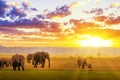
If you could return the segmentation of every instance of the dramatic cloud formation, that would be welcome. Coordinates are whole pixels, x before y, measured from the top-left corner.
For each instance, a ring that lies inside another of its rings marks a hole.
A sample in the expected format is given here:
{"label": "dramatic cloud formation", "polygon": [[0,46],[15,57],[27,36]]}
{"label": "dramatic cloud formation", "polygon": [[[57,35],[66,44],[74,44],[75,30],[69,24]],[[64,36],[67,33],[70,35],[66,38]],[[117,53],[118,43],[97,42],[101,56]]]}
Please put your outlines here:
{"label": "dramatic cloud formation", "polygon": [[[50,5],[45,2],[43,1],[45,3],[39,3],[41,5],[35,5],[35,2],[31,0],[31,2],[24,0],[26,1],[11,2],[3,0],[0,0],[0,42],[4,41],[12,42],[10,41],[16,42],[16,46],[18,43],[18,47],[21,43],[30,44],[34,45],[30,42],[36,41],[36,45],[38,41],[38,43],[51,42],[56,42],[56,45],[61,42],[69,44],[67,43],[69,42],[74,43],[75,40],[82,40],[87,36],[97,36],[106,39],[120,39],[120,27],[119,29],[120,23],[120,6],[119,2],[110,1],[96,0],[83,0],[77,1],[79,0],[68,1],[68,0],[62,3],[62,5],[58,3],[58,6],[51,4]],[[43,6],[43,10],[39,11],[41,10]],[[4,45],[2,44],[0,44],[0,45]],[[105,3],[107,4],[102,4]]]}

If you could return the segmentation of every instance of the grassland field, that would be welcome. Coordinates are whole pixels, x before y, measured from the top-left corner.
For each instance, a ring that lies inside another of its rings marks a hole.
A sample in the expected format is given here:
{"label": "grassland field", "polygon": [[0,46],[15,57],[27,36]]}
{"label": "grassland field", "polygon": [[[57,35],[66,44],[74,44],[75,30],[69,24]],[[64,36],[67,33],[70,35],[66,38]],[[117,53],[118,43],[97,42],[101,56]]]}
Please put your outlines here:
{"label": "grassland field", "polygon": [[[46,67],[48,66],[48,63],[46,59],[45,68],[40,68],[40,64],[38,67],[39,68],[34,69],[32,64],[27,63],[26,59],[25,61],[25,71],[14,71],[13,72],[12,67],[5,67],[5,68],[0,70],[0,80],[120,80],[120,58],[87,58],[88,63],[91,63],[92,65],[92,71],[89,71],[87,67],[85,67],[85,69],[78,68],[76,62],[78,57],[71,56],[65,57],[59,57],[51,56],[51,66],[50,68]],[[11,58],[12,54],[8,54],[10,55],[0,55],[0,59],[2,57],[6,57]],[[26,54],[25,57],[26,58]]]}

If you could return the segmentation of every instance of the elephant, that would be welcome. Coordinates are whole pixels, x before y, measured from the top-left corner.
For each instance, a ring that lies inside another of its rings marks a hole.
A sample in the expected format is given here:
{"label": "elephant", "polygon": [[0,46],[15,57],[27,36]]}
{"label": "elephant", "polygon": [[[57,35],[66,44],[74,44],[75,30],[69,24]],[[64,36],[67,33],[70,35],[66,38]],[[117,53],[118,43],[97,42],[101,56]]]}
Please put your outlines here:
{"label": "elephant", "polygon": [[1,69],[5,67],[4,66],[8,67],[11,66],[11,60],[8,58],[0,58],[0,67]]}
{"label": "elephant", "polygon": [[32,61],[33,55],[33,53],[32,55],[31,53],[27,55],[27,62],[30,63],[31,59]]}
{"label": "elephant", "polygon": [[50,58],[48,53],[43,51],[39,52],[37,52],[33,54],[32,64],[34,65],[34,68],[37,68],[38,63],[41,64],[41,68],[43,68],[45,64],[45,60],[48,59],[48,69],[50,66]]}
{"label": "elephant", "polygon": [[91,70],[92,72],[92,64],[88,63],[87,66],[90,72]]}
{"label": "elephant", "polygon": [[80,67],[82,63],[82,59],[78,58],[77,61],[78,68],[80,68]]}
{"label": "elephant", "polygon": [[16,54],[12,56],[12,62],[13,70],[15,71],[18,66],[18,70],[20,71],[20,66],[24,72],[24,56],[22,55]]}
{"label": "elephant", "polygon": [[79,69],[81,65],[81,68],[84,68],[87,64],[87,60],[83,58],[78,57],[80,58],[77,59],[77,64]]}

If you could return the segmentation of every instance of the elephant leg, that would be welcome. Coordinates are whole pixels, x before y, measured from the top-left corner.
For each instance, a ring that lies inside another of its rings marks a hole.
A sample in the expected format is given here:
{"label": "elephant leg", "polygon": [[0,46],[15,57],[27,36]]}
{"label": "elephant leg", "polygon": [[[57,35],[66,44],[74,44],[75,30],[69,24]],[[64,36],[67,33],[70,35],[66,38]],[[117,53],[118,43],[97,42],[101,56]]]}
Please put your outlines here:
{"label": "elephant leg", "polygon": [[17,64],[16,63],[12,63],[13,70],[15,71],[17,66]]}
{"label": "elephant leg", "polygon": [[22,67],[22,71],[24,71],[24,66],[22,64],[21,69]]}
{"label": "elephant leg", "polygon": [[82,68],[86,67],[85,66],[84,62],[82,65]]}
{"label": "elephant leg", "polygon": [[37,65],[34,65],[34,68],[37,68]]}
{"label": "elephant leg", "polygon": [[2,64],[1,68],[4,68],[4,64]]}
{"label": "elephant leg", "polygon": [[18,66],[18,70],[20,71],[20,66]]}
{"label": "elephant leg", "polygon": [[34,67],[35,68],[37,68],[37,62],[35,62]]}
{"label": "elephant leg", "polygon": [[1,65],[0,63],[0,67],[1,69]]}
{"label": "elephant leg", "polygon": [[45,59],[42,60],[42,64],[41,68],[44,68],[45,63]]}
{"label": "elephant leg", "polygon": [[3,65],[0,67],[3,68]]}
{"label": "elephant leg", "polygon": [[16,70],[16,66],[13,66],[13,70],[15,71]]}

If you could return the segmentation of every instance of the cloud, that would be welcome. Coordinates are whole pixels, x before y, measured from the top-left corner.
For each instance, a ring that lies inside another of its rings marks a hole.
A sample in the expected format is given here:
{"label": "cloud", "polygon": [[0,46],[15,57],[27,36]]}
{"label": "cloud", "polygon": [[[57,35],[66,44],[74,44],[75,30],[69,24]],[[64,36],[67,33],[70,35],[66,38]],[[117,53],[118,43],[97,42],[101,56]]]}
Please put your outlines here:
{"label": "cloud", "polygon": [[91,2],[93,0],[83,0],[85,1],[74,2],[69,5],[69,8],[73,8],[83,5],[85,5]]}
{"label": "cloud", "polygon": [[70,4],[69,7],[72,8],[82,5],[82,3],[78,2],[74,2]]}
{"label": "cloud", "polygon": [[[15,32],[16,34],[17,31],[22,33],[21,34],[23,33],[28,34],[26,33],[22,30],[23,27],[24,28],[28,28],[32,30],[32,28],[38,28],[41,30],[39,31],[46,32],[54,32],[52,33],[57,32],[61,32],[62,31],[61,26],[61,24],[56,22],[42,21],[38,20],[35,18],[31,20],[25,19],[20,19],[19,21],[11,22],[7,21],[9,20],[3,21],[1,19],[0,24],[1,28],[0,26],[1,30],[0,31],[3,31],[13,33]],[[17,30],[14,28],[20,28],[22,29],[21,30]],[[5,27],[2,27],[3,26]]]}
{"label": "cloud", "polygon": [[83,28],[79,28],[79,27],[75,29],[74,29],[76,34],[83,35],[97,36],[98,36],[104,39],[111,39],[119,36],[120,34],[120,30],[116,30],[107,28],[103,29],[99,27],[100,28],[85,28],[87,29]]}
{"label": "cloud", "polygon": [[45,32],[51,32],[56,33],[57,32],[58,33],[62,31],[60,25],[60,23],[54,22],[49,22],[47,27],[42,29],[44,33]]}
{"label": "cloud", "polygon": [[99,9],[94,9],[89,12],[91,13],[95,13],[93,14],[99,15],[103,14],[103,9],[101,8],[97,8]]}
{"label": "cloud", "polygon": [[106,25],[115,25],[120,24],[120,16],[114,17],[116,16],[110,17],[112,16],[97,16],[93,18],[95,19],[95,20],[100,22],[104,22]]}
{"label": "cloud", "polygon": [[7,33],[8,34],[2,33],[2,36],[0,33],[0,41],[17,41],[22,40],[21,36],[9,34]]}
{"label": "cloud", "polygon": [[6,1],[0,0],[0,17],[4,18],[5,17],[6,9],[10,6],[7,5]]}
{"label": "cloud", "polygon": [[12,19],[14,19],[18,17],[19,18],[25,17],[26,15],[26,13],[20,9],[14,6],[12,6],[10,11],[11,12],[7,13],[7,17],[8,16]]}
{"label": "cloud", "polygon": [[97,4],[98,2],[99,4],[100,0],[83,0],[85,1],[74,2],[70,4],[70,7],[73,8],[78,6],[85,5],[93,1],[95,1]]}
{"label": "cloud", "polygon": [[28,10],[31,11],[29,10],[34,11],[39,11],[35,8],[31,8],[30,5],[31,3],[29,1],[25,1],[21,3],[22,6],[24,10]]}
{"label": "cloud", "polygon": [[[37,11],[37,9],[36,8],[32,8],[30,7],[30,3],[28,2],[22,2],[21,4],[11,5],[10,4],[9,12],[7,12],[7,17],[8,15],[11,19],[15,19],[15,21],[17,17],[17,19],[21,18],[24,18],[28,16],[27,12],[28,13]],[[19,7],[18,8],[18,6],[19,6]]]}
{"label": "cloud", "polygon": [[75,30],[79,31],[79,29],[94,28],[99,27],[101,26],[98,24],[93,23],[95,22],[86,22],[84,19],[82,20],[71,19],[70,22],[72,24],[74,24],[75,28]]}
{"label": "cloud", "polygon": [[107,38],[111,39],[119,36],[120,34],[120,30],[107,29],[104,29],[103,34],[106,34],[106,38]]}
{"label": "cloud", "polygon": [[96,21],[103,22],[106,20],[107,20],[108,17],[104,16],[95,16],[94,18]]}
{"label": "cloud", "polygon": [[7,27],[0,27],[0,32],[2,32],[4,34],[18,34],[16,35],[20,34],[24,34],[24,32],[22,31],[16,30],[15,28]]}
{"label": "cloud", "polygon": [[116,16],[118,17],[110,17],[104,22],[108,25],[111,25],[120,24],[120,16]]}
{"label": "cloud", "polygon": [[19,18],[23,18],[28,17],[28,14],[27,13],[38,11],[36,8],[34,8],[30,7],[30,2],[26,1],[22,2],[23,3],[14,2],[10,4],[3,0],[0,0],[0,17],[1,19],[5,19],[9,17],[10,19],[8,20],[12,19],[10,20],[19,20]]}
{"label": "cloud", "polygon": [[50,12],[46,15],[48,19],[49,18],[51,19],[56,18],[60,18],[70,15],[71,13],[68,6],[66,5],[65,5],[61,7],[57,7],[55,11],[51,12]]}
{"label": "cloud", "polygon": [[104,10],[101,8],[95,8],[89,11],[82,11],[87,14],[91,14],[100,15],[104,13]]}
{"label": "cloud", "polygon": [[[35,8],[31,8],[30,6],[30,2],[25,1],[21,3],[14,2],[14,4],[10,5],[11,4],[6,4],[6,2],[2,0],[1,0],[0,4],[3,4],[1,5],[0,6],[1,15],[0,18],[1,16],[0,21],[0,27],[4,26],[7,27],[21,26],[22,27],[26,26],[27,27],[34,27],[32,26],[40,27],[44,27],[48,25],[49,21],[45,21],[43,20],[47,18],[51,19],[57,17],[59,18],[67,16],[71,14],[70,10],[69,12],[69,7],[66,5],[65,5],[61,7],[57,7],[55,11],[47,13],[48,14],[33,14],[35,15],[31,17],[30,15],[30,18],[28,13],[36,12],[39,11]],[[7,7],[8,5],[10,7]],[[7,8],[7,11],[6,9]]]}
{"label": "cloud", "polygon": [[110,8],[116,7],[120,7],[120,2],[115,2],[117,3],[112,3],[110,6]]}
{"label": "cloud", "polygon": [[30,7],[30,3],[31,2],[26,1],[22,2],[22,7],[23,5],[24,9],[28,9],[29,5]]}
{"label": "cloud", "polygon": [[0,26],[3,27],[3,26],[6,27],[30,27],[28,28],[33,27],[45,27],[46,26],[48,22],[46,21],[42,21],[37,18],[32,18],[34,19],[21,19],[11,22],[13,21],[5,20],[0,20]]}
{"label": "cloud", "polygon": [[[13,39],[15,40],[19,40],[17,39],[24,40],[45,40],[49,39],[58,40],[69,40],[78,38],[77,34],[78,35],[82,35],[86,34],[93,35],[98,35],[103,37],[104,38],[109,38],[116,37],[116,35],[120,35],[120,31],[119,30],[105,29],[107,28],[103,29],[102,30],[101,25],[100,25],[96,22],[102,22],[105,24],[109,25],[113,25],[120,24],[120,16],[114,15],[110,16],[110,14],[108,17],[109,11],[108,14],[107,15],[103,14],[106,12],[107,14],[107,10],[100,8],[92,8],[94,9],[87,11],[83,11],[87,14],[85,14],[79,11],[78,15],[82,16],[80,18],[76,15],[79,18],[75,19],[74,20],[75,16],[65,17],[71,15],[72,15],[71,9],[72,7],[72,9],[81,5],[85,5],[89,3],[90,1],[94,1],[92,0],[86,0],[82,2],[73,2],[72,4],[59,7],[56,8],[55,11],[49,11],[48,9],[44,10],[44,13],[42,14],[38,13],[33,15],[34,16],[29,16],[28,12],[29,13],[32,13],[37,12],[39,11],[35,8],[32,8],[28,2],[23,2],[18,4],[12,5],[6,3],[5,1],[1,0],[0,3],[0,33],[2,34],[5,36],[0,35],[1,39],[4,38],[7,40],[11,38],[11,39],[13,38],[9,36],[14,36]],[[61,20],[61,22],[59,21],[56,20],[58,19],[53,20],[52,19],[56,18],[62,18],[57,20]],[[15,39],[15,36],[20,36],[18,37]],[[100,0],[96,0],[97,2]],[[3,34],[7,34],[9,35],[5,35]],[[76,9],[78,9],[77,7]],[[114,9],[113,7],[112,9]],[[110,11],[112,10],[108,10]],[[86,17],[87,16],[89,17]]]}

